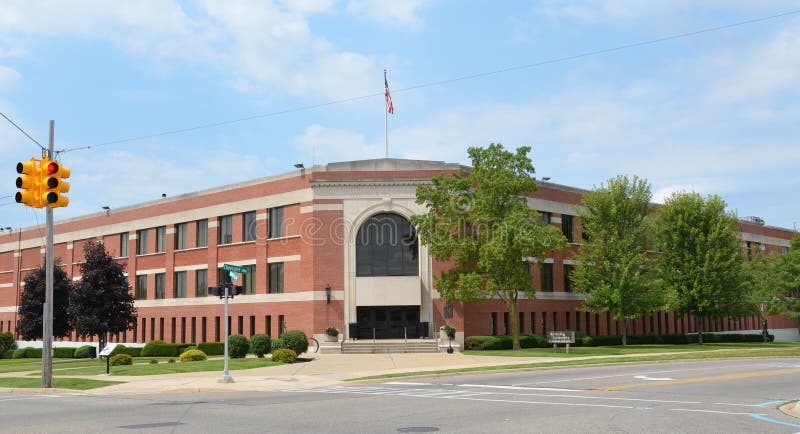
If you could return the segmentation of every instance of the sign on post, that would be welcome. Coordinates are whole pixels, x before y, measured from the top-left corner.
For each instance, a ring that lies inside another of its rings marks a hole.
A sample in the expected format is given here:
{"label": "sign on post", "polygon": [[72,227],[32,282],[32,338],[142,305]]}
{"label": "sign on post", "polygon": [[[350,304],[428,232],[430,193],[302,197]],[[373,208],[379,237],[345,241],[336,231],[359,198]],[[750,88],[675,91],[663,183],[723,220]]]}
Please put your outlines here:
{"label": "sign on post", "polygon": [[224,270],[231,272],[239,273],[243,274],[247,274],[248,270],[248,268],[247,267],[243,267],[231,264],[224,264],[223,267]]}
{"label": "sign on post", "polygon": [[109,343],[100,351],[99,356],[101,357],[105,356],[106,358],[106,375],[110,375],[110,356],[113,351],[118,344],[116,343]]}
{"label": "sign on post", "polygon": [[566,353],[569,353],[569,345],[575,342],[575,331],[552,331],[548,332],[547,341],[548,343],[552,343],[553,345],[554,352],[558,352],[557,351],[558,344],[566,344]]}

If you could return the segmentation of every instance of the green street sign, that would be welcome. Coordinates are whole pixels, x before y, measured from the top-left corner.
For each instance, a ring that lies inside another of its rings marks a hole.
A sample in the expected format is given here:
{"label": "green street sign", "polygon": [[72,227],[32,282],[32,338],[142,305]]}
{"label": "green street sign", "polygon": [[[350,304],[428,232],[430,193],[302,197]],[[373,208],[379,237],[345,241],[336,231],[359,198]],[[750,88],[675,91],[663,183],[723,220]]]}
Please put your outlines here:
{"label": "green street sign", "polygon": [[248,268],[230,264],[224,264],[223,267],[224,270],[237,273],[245,274],[248,272]]}

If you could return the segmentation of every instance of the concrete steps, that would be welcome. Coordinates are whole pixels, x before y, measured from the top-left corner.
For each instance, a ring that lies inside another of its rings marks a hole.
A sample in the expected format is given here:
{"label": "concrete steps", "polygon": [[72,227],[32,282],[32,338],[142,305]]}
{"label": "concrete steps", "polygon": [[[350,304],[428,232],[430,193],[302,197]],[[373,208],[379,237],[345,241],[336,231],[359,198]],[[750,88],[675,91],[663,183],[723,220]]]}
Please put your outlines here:
{"label": "concrete steps", "polygon": [[389,353],[435,353],[439,352],[437,341],[432,339],[410,339],[406,341],[402,340],[350,340],[342,342],[340,351],[344,354],[366,354]]}

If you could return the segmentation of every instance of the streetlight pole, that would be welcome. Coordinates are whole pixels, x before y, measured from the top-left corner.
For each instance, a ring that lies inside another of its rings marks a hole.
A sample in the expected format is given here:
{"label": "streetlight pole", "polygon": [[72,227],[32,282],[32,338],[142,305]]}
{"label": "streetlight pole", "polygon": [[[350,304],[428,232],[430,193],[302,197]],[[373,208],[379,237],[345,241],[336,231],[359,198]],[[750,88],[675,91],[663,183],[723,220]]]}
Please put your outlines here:
{"label": "streetlight pole", "polygon": [[[46,270],[46,286],[44,316],[43,321],[44,325],[43,330],[42,375],[41,388],[52,388],[52,360],[53,312],[53,288],[54,284],[53,279],[54,270],[53,225],[53,208],[46,205],[46,246],[45,250]],[[50,119],[49,128],[49,140],[47,156],[49,159],[53,159],[54,145],[54,121]]]}

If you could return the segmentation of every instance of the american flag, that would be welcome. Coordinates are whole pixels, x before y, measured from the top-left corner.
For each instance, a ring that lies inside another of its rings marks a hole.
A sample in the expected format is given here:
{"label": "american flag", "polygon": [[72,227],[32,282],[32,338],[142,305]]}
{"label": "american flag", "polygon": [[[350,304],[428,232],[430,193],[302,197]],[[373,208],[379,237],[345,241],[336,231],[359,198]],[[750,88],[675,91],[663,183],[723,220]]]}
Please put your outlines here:
{"label": "american flag", "polygon": [[392,100],[388,86],[388,82],[385,75],[385,95],[387,110],[388,113],[393,114],[394,110]]}

